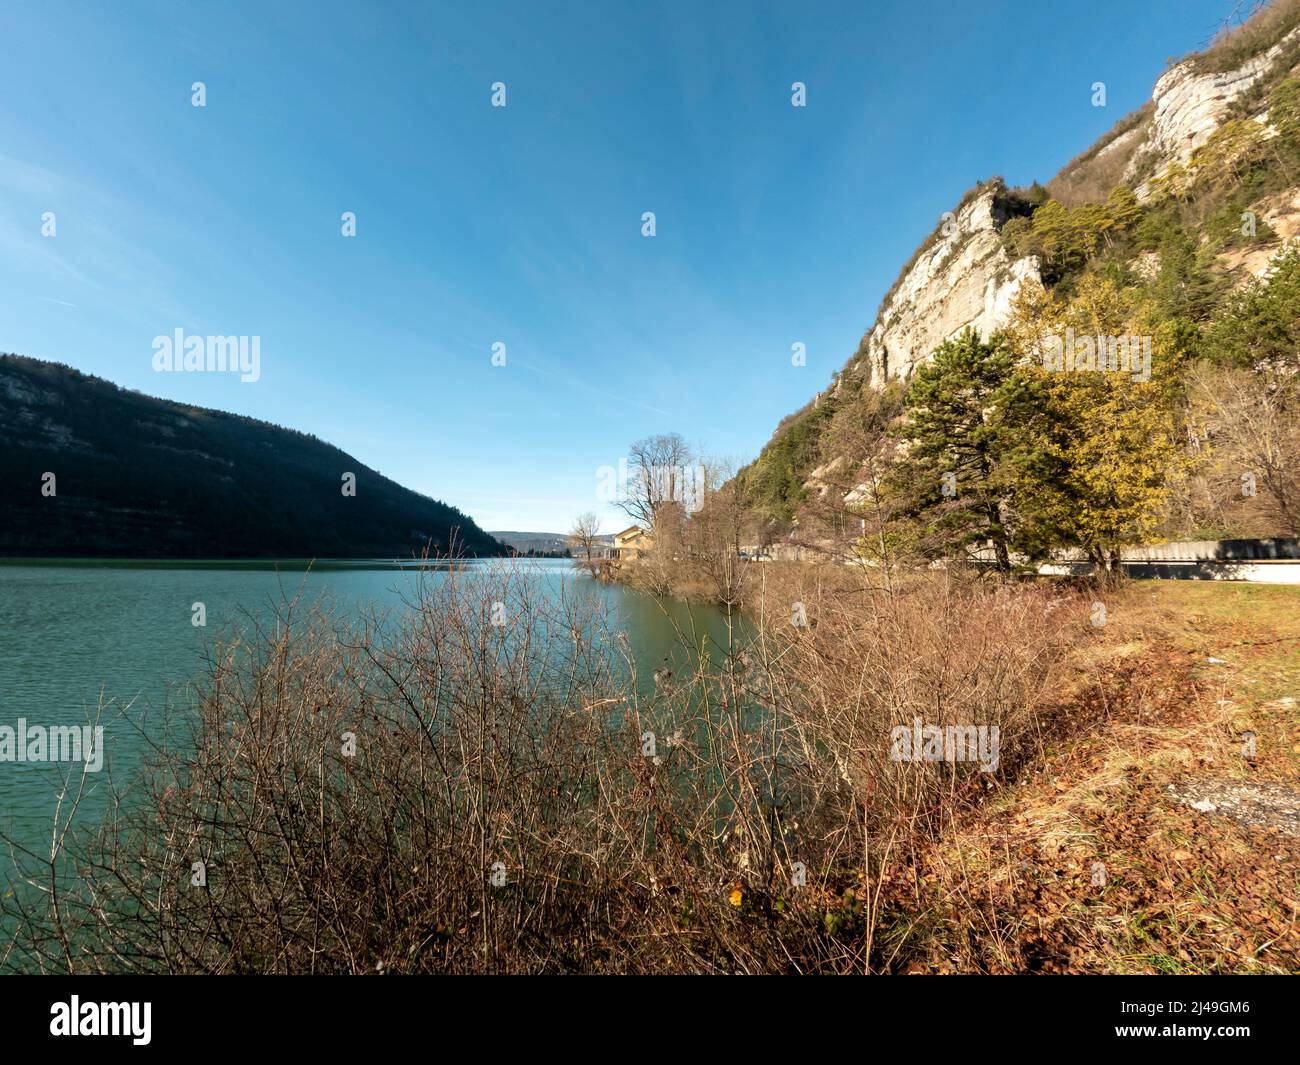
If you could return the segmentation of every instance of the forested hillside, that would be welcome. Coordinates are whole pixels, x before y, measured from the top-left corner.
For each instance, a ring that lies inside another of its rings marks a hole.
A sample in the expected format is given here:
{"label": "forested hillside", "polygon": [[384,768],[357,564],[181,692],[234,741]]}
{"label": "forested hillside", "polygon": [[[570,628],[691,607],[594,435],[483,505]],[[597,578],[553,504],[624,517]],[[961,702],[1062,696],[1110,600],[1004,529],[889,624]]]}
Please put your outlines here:
{"label": "forested hillside", "polygon": [[[408,490],[315,437],[256,420],[144,396],[61,365],[12,355],[0,355],[0,552],[13,556],[84,556],[248,558],[409,557],[420,552],[443,553],[455,547],[469,554],[501,554],[505,549],[458,509]],[[345,494],[344,474],[355,474],[355,494]]]}

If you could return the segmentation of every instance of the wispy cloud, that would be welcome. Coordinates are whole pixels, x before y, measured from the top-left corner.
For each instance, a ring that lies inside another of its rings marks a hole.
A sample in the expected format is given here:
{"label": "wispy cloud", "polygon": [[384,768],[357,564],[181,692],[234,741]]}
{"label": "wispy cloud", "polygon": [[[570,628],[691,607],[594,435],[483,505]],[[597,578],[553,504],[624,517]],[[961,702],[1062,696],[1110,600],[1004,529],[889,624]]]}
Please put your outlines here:
{"label": "wispy cloud", "polygon": [[[55,279],[60,285],[78,288],[88,297],[115,307],[129,306],[135,311],[148,308],[180,321],[183,313],[159,280],[171,276],[160,258],[127,236],[132,227],[141,225],[138,212],[128,203],[110,193],[44,167],[0,153],[0,197],[8,201],[9,210],[0,215],[0,252],[7,272]],[[53,213],[56,236],[42,234],[43,214]],[[49,298],[53,302],[77,308],[76,303]]]}
{"label": "wispy cloud", "polygon": [[578,389],[614,402],[635,407],[671,418],[673,413],[655,406],[599,388],[580,378],[562,374],[523,362],[516,362],[517,366],[532,373],[559,381],[568,387]]}

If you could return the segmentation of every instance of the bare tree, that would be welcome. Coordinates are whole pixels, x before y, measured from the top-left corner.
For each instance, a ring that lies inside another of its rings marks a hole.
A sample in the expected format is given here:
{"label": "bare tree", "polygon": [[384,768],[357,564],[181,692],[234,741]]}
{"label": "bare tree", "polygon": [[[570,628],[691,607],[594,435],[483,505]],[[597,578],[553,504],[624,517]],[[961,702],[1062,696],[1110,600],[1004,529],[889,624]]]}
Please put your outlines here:
{"label": "bare tree", "polygon": [[666,509],[680,510],[683,505],[690,509],[691,493],[699,489],[693,484],[692,469],[693,456],[690,447],[678,433],[653,435],[636,441],[629,449],[627,490],[623,497],[614,501],[615,505],[637,524],[662,536],[661,517]]}
{"label": "bare tree", "polygon": [[568,534],[568,542],[574,550],[585,553],[587,567],[594,569],[593,550],[600,542],[600,517],[589,510],[577,516]]}
{"label": "bare tree", "polygon": [[865,391],[845,402],[823,435],[815,488],[800,510],[801,527],[837,561],[855,564],[881,573],[887,586],[899,561],[893,539],[898,532],[899,502],[889,478],[897,460],[897,445],[889,430],[902,412],[902,390],[896,387],[883,392]]}

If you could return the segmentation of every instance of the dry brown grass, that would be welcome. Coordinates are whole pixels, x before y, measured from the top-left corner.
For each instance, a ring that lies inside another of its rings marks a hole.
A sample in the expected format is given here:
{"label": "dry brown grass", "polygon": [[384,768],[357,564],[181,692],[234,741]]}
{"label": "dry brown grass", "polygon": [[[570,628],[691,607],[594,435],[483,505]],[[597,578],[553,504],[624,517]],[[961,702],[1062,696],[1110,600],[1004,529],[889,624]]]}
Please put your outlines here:
{"label": "dry brown grass", "polygon": [[[1069,208],[1088,203],[1103,203],[1116,187],[1122,184],[1125,171],[1142,143],[1153,113],[1153,104],[1149,103],[1121,119],[1088,149],[1067,163],[1046,187],[1050,196]],[[1134,131],[1138,131],[1124,145],[1112,147],[1118,139]]]}
{"label": "dry brown grass", "polygon": [[[1031,767],[1017,786],[969,815],[913,866],[897,871],[887,893],[895,906],[885,920],[900,938],[901,967],[912,972],[1293,972],[1300,968],[1297,873],[1300,840],[1280,829],[1236,823],[1221,812],[1191,810],[1170,791],[1209,781],[1296,788],[1300,716],[1277,692],[1300,688],[1296,589],[1146,582],[1118,592],[1105,634],[1088,633],[1068,701],[1095,708],[1084,716],[1105,716],[1106,728],[1082,732]],[[1243,758],[1241,737],[1247,729],[1258,733],[1258,757]],[[1096,863],[1104,865],[1104,884],[1092,882]]]}
{"label": "dry brown grass", "polygon": [[1243,0],[1225,23],[1216,34],[1207,49],[1191,58],[1197,73],[1223,72],[1234,69],[1251,58],[1269,49],[1300,24],[1300,0],[1273,0],[1267,3]]}

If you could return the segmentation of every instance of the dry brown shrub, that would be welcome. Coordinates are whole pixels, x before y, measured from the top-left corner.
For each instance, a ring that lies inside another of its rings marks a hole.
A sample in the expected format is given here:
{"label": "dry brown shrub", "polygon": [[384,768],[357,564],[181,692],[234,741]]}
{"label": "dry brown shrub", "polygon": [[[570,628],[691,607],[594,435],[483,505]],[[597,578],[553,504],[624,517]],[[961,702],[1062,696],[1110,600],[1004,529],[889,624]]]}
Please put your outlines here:
{"label": "dry brown shrub", "polygon": [[[553,593],[504,565],[425,581],[407,613],[357,624],[293,609],[213,659],[191,732],[159,750],[139,789],[120,795],[98,830],[71,832],[55,856],[14,851],[26,877],[2,908],[12,938],[0,966],[21,971],[222,973],[527,972],[862,972],[889,967],[877,926],[880,876],[897,851],[919,845],[1033,753],[1047,731],[1042,702],[1062,653],[1070,603],[1043,589],[924,580],[885,594],[836,567],[807,567],[788,578],[772,567],[761,611],[724,648],[681,630],[685,667],[644,678],[587,580]],[[998,772],[958,763],[890,761],[889,729],[917,717],[931,724],[996,724],[1002,731]],[[790,625],[789,594],[803,595],[809,625]],[[493,603],[505,603],[508,625],[493,625]]]}

